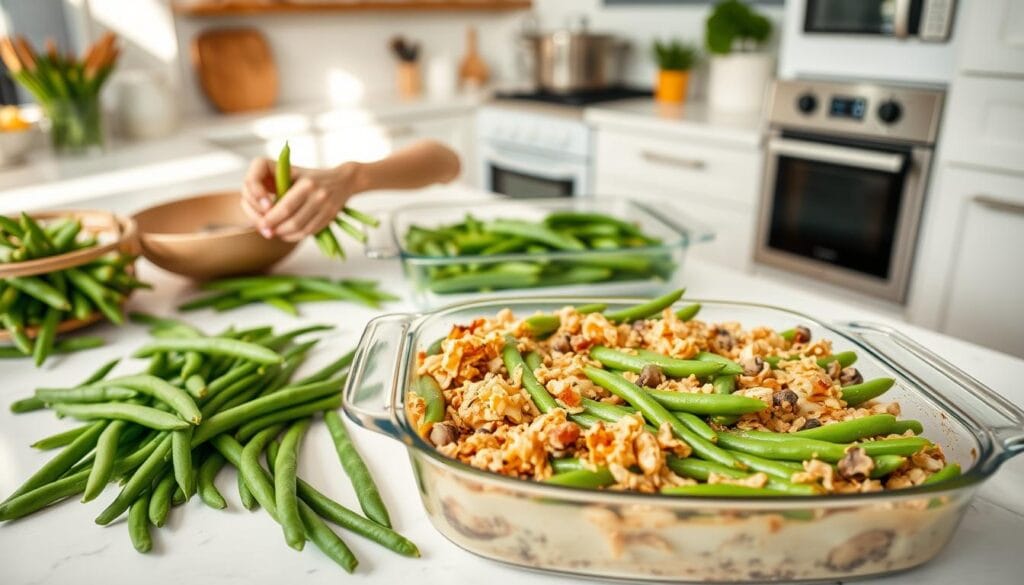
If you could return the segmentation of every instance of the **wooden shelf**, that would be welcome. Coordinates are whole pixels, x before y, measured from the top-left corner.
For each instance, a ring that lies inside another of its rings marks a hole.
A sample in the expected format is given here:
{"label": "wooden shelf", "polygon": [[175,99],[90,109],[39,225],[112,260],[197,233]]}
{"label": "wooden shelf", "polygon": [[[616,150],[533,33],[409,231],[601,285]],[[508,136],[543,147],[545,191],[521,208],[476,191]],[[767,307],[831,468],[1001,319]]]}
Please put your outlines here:
{"label": "wooden shelf", "polygon": [[228,1],[206,0],[176,0],[173,5],[174,12],[186,16],[218,16],[329,12],[386,11],[501,11],[524,10],[532,7],[532,0],[391,0],[313,1],[291,2],[284,0],[271,1],[265,0],[232,0]]}

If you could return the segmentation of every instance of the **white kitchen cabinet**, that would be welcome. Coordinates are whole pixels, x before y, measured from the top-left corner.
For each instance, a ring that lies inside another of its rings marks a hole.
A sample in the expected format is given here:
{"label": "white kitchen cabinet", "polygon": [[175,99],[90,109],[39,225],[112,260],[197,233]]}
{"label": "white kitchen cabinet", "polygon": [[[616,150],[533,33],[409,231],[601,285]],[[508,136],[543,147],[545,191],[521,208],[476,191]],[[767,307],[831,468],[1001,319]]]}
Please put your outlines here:
{"label": "white kitchen cabinet", "polygon": [[[958,76],[955,82],[951,94],[943,136],[946,159],[977,166],[1015,171],[1024,169],[1024,79],[966,76]],[[1024,11],[1024,1],[1019,4]],[[1024,52],[1019,58],[1024,62]]]}
{"label": "white kitchen cabinet", "polygon": [[1024,3],[1020,0],[972,0],[961,2],[958,8],[965,11],[962,19],[961,48],[959,69],[970,74],[987,74],[1024,76]]}
{"label": "white kitchen cabinet", "polygon": [[[595,190],[598,195],[626,196],[646,202],[670,216],[677,211],[706,225],[715,233],[715,240],[697,245],[692,251],[693,256],[745,270],[751,269],[757,209],[761,180],[762,155],[760,149],[711,145],[702,140],[690,139],[684,135],[675,136],[634,133],[619,129],[599,129],[596,133]],[[673,206],[659,208],[659,204]]]}
{"label": "white kitchen cabinet", "polygon": [[943,327],[944,332],[1017,356],[1024,356],[1024,274],[1019,255],[1024,249],[1024,179],[1016,178],[1016,190],[997,193],[980,192],[967,200],[953,271]]}

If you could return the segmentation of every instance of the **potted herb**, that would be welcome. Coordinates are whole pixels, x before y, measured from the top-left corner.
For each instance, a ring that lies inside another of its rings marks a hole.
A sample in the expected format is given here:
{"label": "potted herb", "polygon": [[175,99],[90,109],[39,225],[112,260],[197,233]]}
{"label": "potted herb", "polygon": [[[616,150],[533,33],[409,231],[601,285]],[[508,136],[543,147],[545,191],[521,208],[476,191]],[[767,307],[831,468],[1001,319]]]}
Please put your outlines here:
{"label": "potted herb", "polygon": [[734,111],[751,111],[759,109],[774,66],[773,56],[763,49],[772,32],[772,22],[739,0],[725,0],[716,4],[706,23],[706,47],[711,55],[709,73],[708,100],[711,107],[721,110]]}
{"label": "potted herb", "polygon": [[653,45],[654,55],[659,67],[655,96],[658,101],[666,103],[681,103],[686,100],[689,74],[697,59],[698,54],[696,48],[676,40],[663,43],[656,39]]}

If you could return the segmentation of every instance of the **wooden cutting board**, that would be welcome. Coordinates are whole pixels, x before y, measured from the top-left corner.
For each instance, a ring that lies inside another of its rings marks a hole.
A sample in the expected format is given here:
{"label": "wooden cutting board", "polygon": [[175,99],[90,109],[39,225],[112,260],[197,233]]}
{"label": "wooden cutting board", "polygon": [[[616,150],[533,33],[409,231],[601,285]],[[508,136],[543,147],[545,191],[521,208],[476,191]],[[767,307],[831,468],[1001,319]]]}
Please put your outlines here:
{"label": "wooden cutting board", "polygon": [[207,29],[193,39],[192,53],[193,63],[203,91],[216,108],[222,112],[229,113],[268,109],[274,105],[278,91],[278,72],[266,39],[262,33],[253,28]]}

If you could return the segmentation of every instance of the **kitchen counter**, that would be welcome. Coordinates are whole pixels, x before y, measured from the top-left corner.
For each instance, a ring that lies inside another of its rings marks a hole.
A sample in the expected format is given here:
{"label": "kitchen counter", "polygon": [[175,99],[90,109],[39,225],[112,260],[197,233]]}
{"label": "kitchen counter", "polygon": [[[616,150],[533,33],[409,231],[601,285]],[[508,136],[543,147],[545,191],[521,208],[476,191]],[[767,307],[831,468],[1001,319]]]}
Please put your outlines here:
{"label": "kitchen counter", "polygon": [[660,103],[650,98],[640,98],[612,102],[586,107],[584,117],[586,122],[599,128],[604,126],[630,129],[639,133],[649,132],[655,135],[683,134],[690,139],[697,139],[711,143],[726,144],[758,149],[763,141],[765,126],[760,112],[742,113],[718,112],[701,102],[690,102],[680,105]]}
{"label": "kitchen counter", "polygon": [[[137,554],[131,546],[123,519],[105,528],[91,522],[117,491],[112,486],[95,502],[83,505],[71,500],[23,520],[0,526],[0,582],[7,584],[53,584],[102,582],[108,584],[244,583],[250,585],[292,582],[335,584],[347,577],[312,545],[300,554],[287,548],[279,527],[263,512],[245,512],[238,502],[234,471],[225,468],[217,482],[229,505],[223,512],[206,508],[198,498],[172,511],[167,526],[153,530],[154,548],[148,555]],[[423,511],[405,450],[395,441],[351,425],[354,440],[367,459],[381,488],[397,529],[417,543],[424,555],[422,559],[403,559],[357,536],[341,534],[361,561],[358,572],[363,582],[382,583],[416,582],[424,585],[475,582],[542,584],[572,581],[566,577],[526,571],[484,560],[455,547],[432,529]],[[947,584],[1014,582],[1018,577],[1020,542],[1024,535],[1024,500],[1019,493],[1024,481],[1024,457],[1009,462],[979,492],[950,546],[933,562],[914,572],[874,582],[901,584],[908,576],[921,582]],[[71,426],[47,413],[11,414],[5,406],[38,386],[61,386],[77,382],[104,361],[130,352],[146,340],[145,328],[129,325],[122,328],[101,325],[93,331],[108,338],[109,344],[101,349],[53,358],[37,371],[27,360],[5,361],[0,407],[0,494],[8,494],[51,455],[27,447],[34,440]],[[685,266],[688,297],[748,300],[791,307],[832,320],[882,320],[878,315],[807,290],[694,261]],[[382,312],[342,303],[304,304],[302,319],[293,319],[267,307],[246,307],[223,315],[203,310],[182,317],[212,332],[233,323],[272,324],[282,327],[326,321],[337,327],[313,354],[307,368],[312,371],[355,344],[367,320]],[[1024,361],[914,327],[899,325],[909,335],[1019,404],[1024,404]],[[386,313],[412,309],[397,261],[369,261],[350,245],[350,260],[341,265],[322,258],[308,241],[279,268],[289,273],[350,275],[380,279],[384,289],[401,293],[404,300],[387,305]],[[304,441],[299,474],[345,505],[358,510],[356,499],[339,465],[324,424],[316,424]],[[188,282],[141,262],[141,277],[155,285],[155,291],[142,291],[131,300],[131,308],[167,315],[192,292]],[[417,197],[482,197],[479,193],[456,187],[432,189],[425,193],[360,196],[359,208],[377,212]],[[133,371],[142,361],[121,365],[119,372]]]}

